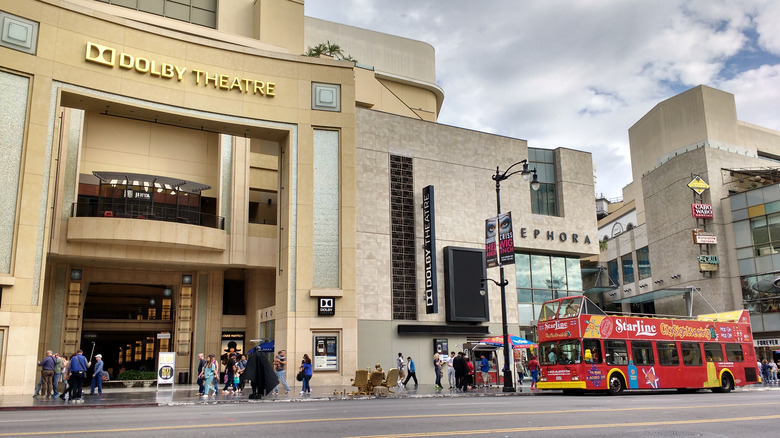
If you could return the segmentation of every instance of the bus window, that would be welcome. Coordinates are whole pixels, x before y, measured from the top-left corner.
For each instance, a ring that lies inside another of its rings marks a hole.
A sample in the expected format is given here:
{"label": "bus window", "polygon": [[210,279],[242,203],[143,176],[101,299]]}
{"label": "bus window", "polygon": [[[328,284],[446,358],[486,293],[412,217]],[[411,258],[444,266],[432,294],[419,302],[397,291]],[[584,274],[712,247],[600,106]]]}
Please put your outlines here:
{"label": "bus window", "polygon": [[702,364],[701,351],[700,344],[692,342],[682,342],[681,347],[683,359],[683,364],[687,366],[699,366]]}
{"label": "bus window", "polygon": [[679,358],[676,344],[673,342],[657,342],[657,349],[659,360],[659,365],[670,365],[674,366],[679,365]]}
{"label": "bus window", "polygon": [[[583,345],[586,352],[585,355],[585,362],[595,364],[602,363],[602,357],[600,345],[600,341],[597,339],[583,339]],[[590,353],[590,357],[588,357],[588,352]]]}
{"label": "bus window", "polygon": [[744,361],[744,356],[742,350],[742,346],[739,344],[725,344],[726,354],[727,361],[734,362],[740,362]]}
{"label": "bus window", "polygon": [[605,340],[604,344],[606,363],[610,365],[628,365],[628,360],[626,342],[622,340]]}
{"label": "bus window", "polygon": [[655,363],[653,354],[652,345],[650,341],[631,341],[632,354],[634,363],[636,365],[654,365]]}
{"label": "bus window", "polygon": [[558,359],[560,364],[578,364],[582,361],[580,341],[578,340],[559,341],[558,348],[558,352],[560,356]]}
{"label": "bus window", "polygon": [[540,344],[540,355],[538,359],[541,365],[553,365],[557,363],[557,359],[556,346],[555,342],[550,342],[546,343]]}
{"label": "bus window", "polygon": [[538,321],[543,321],[553,319],[556,317],[557,310],[558,306],[558,301],[554,302],[546,302],[542,307],[539,317]]}
{"label": "bus window", "polygon": [[715,343],[704,343],[704,349],[706,360],[709,362],[723,362],[723,354],[721,344]]}
{"label": "bus window", "polygon": [[561,301],[558,318],[566,318],[578,316],[582,298],[578,297],[576,298],[566,299]]}

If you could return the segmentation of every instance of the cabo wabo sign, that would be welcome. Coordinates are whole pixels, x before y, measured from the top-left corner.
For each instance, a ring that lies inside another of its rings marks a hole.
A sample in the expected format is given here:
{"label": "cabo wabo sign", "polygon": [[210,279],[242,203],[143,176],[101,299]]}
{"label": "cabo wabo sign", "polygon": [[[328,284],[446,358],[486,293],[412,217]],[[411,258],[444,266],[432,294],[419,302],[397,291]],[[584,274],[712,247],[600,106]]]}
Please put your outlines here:
{"label": "cabo wabo sign", "polygon": [[116,67],[127,70],[134,70],[139,73],[163,79],[175,79],[180,82],[185,80],[185,76],[190,76],[196,85],[229,91],[234,91],[271,98],[275,97],[275,90],[276,84],[272,82],[262,81],[224,74],[189,68],[166,62],[160,62],[118,51],[114,48],[93,43],[87,41],[85,59],[86,61],[114,68]]}

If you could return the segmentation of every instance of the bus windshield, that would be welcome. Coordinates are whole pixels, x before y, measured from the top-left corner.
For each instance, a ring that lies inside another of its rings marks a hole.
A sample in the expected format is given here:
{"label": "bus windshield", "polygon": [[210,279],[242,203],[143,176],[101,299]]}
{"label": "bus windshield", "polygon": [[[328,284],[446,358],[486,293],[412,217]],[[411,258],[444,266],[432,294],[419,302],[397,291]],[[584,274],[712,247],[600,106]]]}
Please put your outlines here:
{"label": "bus windshield", "polygon": [[580,297],[575,297],[562,300],[560,306],[558,314],[558,318],[565,318],[574,317],[578,316],[581,304],[582,298]]}
{"label": "bus windshield", "polygon": [[551,302],[546,302],[542,307],[539,317],[538,321],[543,321],[550,320],[555,318],[557,313],[559,303],[556,300]]}

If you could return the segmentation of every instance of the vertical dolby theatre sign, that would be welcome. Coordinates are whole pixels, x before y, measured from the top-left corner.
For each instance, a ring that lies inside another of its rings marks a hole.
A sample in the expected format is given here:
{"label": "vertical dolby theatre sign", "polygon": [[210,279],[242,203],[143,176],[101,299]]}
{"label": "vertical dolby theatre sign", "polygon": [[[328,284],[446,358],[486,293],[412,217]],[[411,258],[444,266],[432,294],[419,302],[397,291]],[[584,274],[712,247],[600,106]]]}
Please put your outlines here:
{"label": "vertical dolby theatre sign", "polygon": [[423,188],[422,196],[423,200],[422,206],[423,212],[423,237],[425,285],[425,301],[427,314],[438,313],[436,266],[435,224],[434,193],[434,186],[430,185]]}
{"label": "vertical dolby theatre sign", "polygon": [[166,80],[175,79],[180,83],[189,77],[197,86],[209,87],[230,92],[237,92],[271,98],[275,97],[276,83],[240,77],[218,72],[195,69],[165,61],[161,61],[120,51],[114,48],[90,42],[86,43],[85,61],[112,68],[117,68],[125,70],[133,70],[137,73]]}

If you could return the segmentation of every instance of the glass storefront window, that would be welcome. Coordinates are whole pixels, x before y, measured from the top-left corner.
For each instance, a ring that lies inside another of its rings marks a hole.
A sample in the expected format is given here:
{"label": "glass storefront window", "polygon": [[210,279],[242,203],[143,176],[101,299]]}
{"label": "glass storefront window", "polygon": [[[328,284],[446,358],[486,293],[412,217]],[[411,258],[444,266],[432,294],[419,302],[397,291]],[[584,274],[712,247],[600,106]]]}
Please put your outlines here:
{"label": "glass storefront window", "polygon": [[533,287],[539,289],[551,289],[551,283],[552,283],[550,271],[550,258],[546,256],[531,255],[532,284]]}
{"label": "glass storefront window", "polygon": [[581,270],[580,263],[579,259],[575,258],[566,258],[566,270],[567,276],[568,290],[573,291],[582,291],[582,275]]}
{"label": "glass storefront window", "polygon": [[520,326],[532,326],[532,322],[538,317],[538,313],[541,309],[541,304],[552,299],[582,294],[582,277],[579,258],[569,257],[534,255],[515,253],[516,291]]}
{"label": "glass storefront window", "polygon": [[628,284],[634,282],[634,272],[632,254],[628,254],[621,257],[621,262],[623,278],[623,284]]}
{"label": "glass storefront window", "polygon": [[649,256],[649,246],[644,246],[646,247],[641,248],[636,251],[637,261],[637,267],[640,280],[651,277],[651,270]]}
{"label": "glass storefront window", "polygon": [[531,288],[531,282],[530,255],[526,254],[516,253],[515,256],[515,263],[516,283],[518,288]]}

